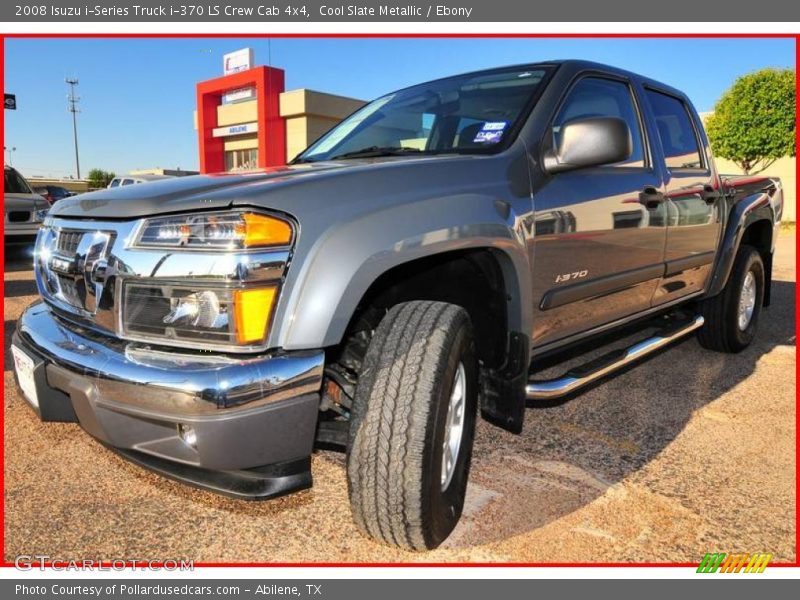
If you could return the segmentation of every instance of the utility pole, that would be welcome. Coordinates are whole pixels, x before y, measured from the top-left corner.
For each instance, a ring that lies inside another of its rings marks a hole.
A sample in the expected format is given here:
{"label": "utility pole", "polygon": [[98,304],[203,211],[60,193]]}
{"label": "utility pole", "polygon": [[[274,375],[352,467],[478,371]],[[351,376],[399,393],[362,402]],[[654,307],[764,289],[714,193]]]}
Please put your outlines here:
{"label": "utility pole", "polygon": [[77,78],[66,78],[65,81],[70,87],[70,92],[67,97],[68,101],[68,111],[72,113],[74,141],[77,180],[81,178],[80,171],[78,144],[77,130],[76,113],[80,112],[78,104],[81,98],[75,95],[75,87],[79,82]]}

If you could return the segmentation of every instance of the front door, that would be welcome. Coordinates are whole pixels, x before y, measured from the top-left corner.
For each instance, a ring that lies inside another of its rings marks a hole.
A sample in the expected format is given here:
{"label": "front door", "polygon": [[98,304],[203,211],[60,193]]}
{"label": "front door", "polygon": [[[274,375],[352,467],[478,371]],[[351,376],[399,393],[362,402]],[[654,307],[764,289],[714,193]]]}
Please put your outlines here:
{"label": "front door", "polygon": [[663,275],[666,215],[661,178],[651,158],[639,108],[630,83],[625,79],[588,74],[577,81],[570,89],[552,121],[552,135],[556,144],[561,126],[572,120],[603,115],[625,119],[631,133],[633,150],[629,160],[613,165],[569,171],[549,176],[534,193],[534,258],[533,279],[534,319],[533,344],[541,346],[614,321],[649,308],[654,293]]}

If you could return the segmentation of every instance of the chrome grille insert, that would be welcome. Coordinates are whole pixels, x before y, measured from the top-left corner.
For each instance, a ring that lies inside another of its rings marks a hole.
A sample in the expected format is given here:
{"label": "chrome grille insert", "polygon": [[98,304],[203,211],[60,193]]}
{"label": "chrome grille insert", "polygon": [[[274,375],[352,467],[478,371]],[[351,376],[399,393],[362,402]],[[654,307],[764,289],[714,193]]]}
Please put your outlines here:
{"label": "chrome grille insert", "polygon": [[53,298],[75,309],[85,316],[92,315],[96,312],[99,300],[104,292],[104,281],[99,281],[95,276],[96,267],[105,262],[115,233],[104,231],[57,229],[49,228],[43,232],[39,242],[39,257],[36,263],[43,275],[43,283]]}
{"label": "chrome grille insert", "polygon": [[58,275],[56,277],[58,284],[59,291],[66,301],[72,305],[78,307],[82,306],[83,302],[79,293],[77,284],[74,280],[66,276]]}
{"label": "chrome grille insert", "polygon": [[68,257],[73,257],[77,251],[84,233],[83,231],[61,230],[63,231],[58,232],[56,252],[66,255]]}

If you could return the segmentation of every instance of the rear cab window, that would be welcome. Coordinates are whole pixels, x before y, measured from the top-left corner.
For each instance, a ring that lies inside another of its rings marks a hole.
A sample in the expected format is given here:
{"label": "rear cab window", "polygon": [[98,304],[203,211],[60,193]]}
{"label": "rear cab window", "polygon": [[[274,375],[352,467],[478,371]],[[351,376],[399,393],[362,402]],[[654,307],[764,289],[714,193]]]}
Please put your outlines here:
{"label": "rear cab window", "polygon": [[652,89],[646,89],[646,95],[653,113],[667,168],[671,170],[678,170],[685,169],[696,170],[705,168],[705,160],[700,146],[696,129],[692,118],[685,103],[678,98]]}

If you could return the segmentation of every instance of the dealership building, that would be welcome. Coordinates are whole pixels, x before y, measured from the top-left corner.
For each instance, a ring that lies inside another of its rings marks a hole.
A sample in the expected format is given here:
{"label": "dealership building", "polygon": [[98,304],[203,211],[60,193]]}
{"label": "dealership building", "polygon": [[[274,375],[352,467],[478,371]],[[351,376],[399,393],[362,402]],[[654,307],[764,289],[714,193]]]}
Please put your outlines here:
{"label": "dealership building", "polygon": [[198,138],[200,173],[242,170],[284,165],[332,127],[364,104],[361,100],[305,89],[286,91],[284,85],[285,78],[283,69],[267,66],[255,66],[251,48],[224,55],[224,76],[200,82],[196,85],[197,105],[194,117]]}

